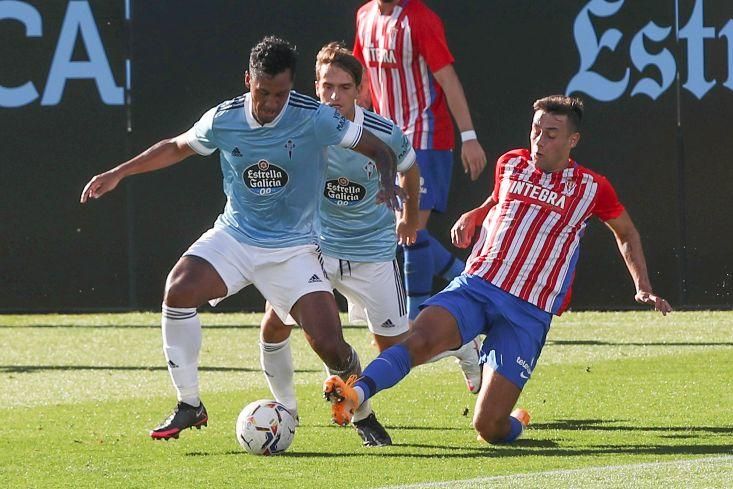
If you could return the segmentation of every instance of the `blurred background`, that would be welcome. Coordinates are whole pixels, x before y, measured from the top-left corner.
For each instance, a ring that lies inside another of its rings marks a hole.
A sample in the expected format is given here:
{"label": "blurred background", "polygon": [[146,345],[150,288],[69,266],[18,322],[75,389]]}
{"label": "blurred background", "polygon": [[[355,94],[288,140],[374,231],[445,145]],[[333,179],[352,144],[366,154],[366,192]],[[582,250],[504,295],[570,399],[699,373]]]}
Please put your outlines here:
{"label": "blurred background", "polygon": [[[185,249],[211,226],[224,204],[218,156],[191,158],[172,168],[126,180],[116,191],[84,207],[79,204],[80,191],[90,177],[128,159],[159,140],[184,132],[210,107],[244,92],[243,79],[250,48],[266,34],[277,34],[296,44],[300,53],[295,89],[313,95],[314,56],[324,43],[337,39],[353,45],[355,12],[363,2],[354,0],[225,1],[159,0],[153,2],[114,0],[1,0],[0,9],[0,311],[66,311],[156,309],[160,305],[165,276]],[[730,308],[733,304],[733,223],[730,200],[733,193],[733,139],[730,128],[733,105],[733,2],[726,0],[555,0],[547,2],[528,0],[424,0],[442,17],[479,137],[492,163],[476,183],[464,176],[457,153],[449,212],[431,219],[431,231],[447,245],[449,228],[459,215],[483,201],[493,185],[493,161],[508,149],[527,146],[533,100],[554,93],[572,93],[585,99],[586,117],[575,159],[610,178],[641,232],[654,288],[679,308]],[[608,229],[596,220],[587,227],[574,288],[573,309],[632,309],[634,289]],[[252,287],[220,304],[218,310],[261,310],[265,301]]]}

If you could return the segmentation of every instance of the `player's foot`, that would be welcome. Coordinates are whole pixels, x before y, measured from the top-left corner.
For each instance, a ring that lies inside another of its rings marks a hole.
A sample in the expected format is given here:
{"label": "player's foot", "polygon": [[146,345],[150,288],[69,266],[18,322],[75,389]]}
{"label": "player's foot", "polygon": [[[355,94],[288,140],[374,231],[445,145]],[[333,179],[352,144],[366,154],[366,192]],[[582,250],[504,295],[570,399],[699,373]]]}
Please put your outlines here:
{"label": "player's foot", "polygon": [[167,440],[171,438],[177,439],[182,430],[195,427],[199,429],[203,426],[207,426],[208,416],[206,410],[202,402],[197,408],[183,402],[179,402],[171,415],[157,427],[150,432],[150,436],[154,439],[163,439]]}
{"label": "player's foot", "polygon": [[530,423],[531,417],[528,411],[522,408],[518,408],[513,410],[510,415],[519,421],[525,429]]}
{"label": "player's foot", "polygon": [[378,446],[385,446],[392,445],[391,437],[377,419],[373,411],[368,417],[353,423],[358,433],[363,441],[363,445],[371,447]]}
{"label": "player's foot", "polygon": [[480,391],[482,376],[482,369],[479,363],[480,345],[478,338],[474,338],[472,341],[462,346],[456,353],[457,359],[456,361],[459,365],[463,373],[467,388],[471,393],[476,394]]}
{"label": "player's foot", "polygon": [[332,417],[332,421],[337,424],[343,426],[348,425],[355,411],[359,404],[357,394],[353,387],[358,376],[352,374],[347,381],[343,381],[339,376],[333,375],[326,379],[323,386],[324,398],[331,403]]}

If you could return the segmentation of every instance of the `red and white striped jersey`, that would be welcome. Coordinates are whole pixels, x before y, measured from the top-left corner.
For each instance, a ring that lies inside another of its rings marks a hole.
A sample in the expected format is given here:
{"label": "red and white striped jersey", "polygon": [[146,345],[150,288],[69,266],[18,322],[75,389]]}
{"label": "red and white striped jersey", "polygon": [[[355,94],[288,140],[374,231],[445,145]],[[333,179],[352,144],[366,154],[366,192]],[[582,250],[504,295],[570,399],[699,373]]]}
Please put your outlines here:
{"label": "red and white striped jersey", "polygon": [[581,238],[588,219],[594,215],[604,221],[618,217],[624,210],[613,187],[606,178],[570,160],[565,170],[547,174],[534,166],[528,149],[517,149],[504,154],[497,162],[494,188],[492,196],[497,203],[488,213],[482,224],[480,235],[467,262],[466,273],[481,277],[507,292],[531,303],[548,312],[559,315],[568,307]]}
{"label": "red and white striped jersey", "polygon": [[432,74],[455,61],[448,48],[442,20],[420,0],[399,0],[390,15],[381,15],[377,0],[372,0],[360,8],[357,14],[354,54],[368,70],[373,108],[379,114],[394,121],[410,139],[415,149],[452,149],[454,142],[453,126],[444,92]]}

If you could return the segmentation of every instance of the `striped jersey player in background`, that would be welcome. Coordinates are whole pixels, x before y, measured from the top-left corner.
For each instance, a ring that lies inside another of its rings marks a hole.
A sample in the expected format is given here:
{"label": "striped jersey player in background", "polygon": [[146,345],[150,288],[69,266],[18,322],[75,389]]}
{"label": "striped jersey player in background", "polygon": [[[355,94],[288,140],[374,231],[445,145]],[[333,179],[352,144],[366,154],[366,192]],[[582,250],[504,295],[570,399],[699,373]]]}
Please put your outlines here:
{"label": "striped jersey player in background", "polygon": [[[329,147],[327,173],[319,215],[320,225],[319,241],[325,271],[330,284],[347,298],[351,319],[364,317],[380,352],[404,339],[409,326],[404,290],[395,255],[397,245],[414,243],[418,219],[419,172],[411,143],[394,123],[356,105],[356,99],[362,79],[362,65],[346,48],[335,42],[324,46],[318,54],[316,62],[316,92],[321,102],[335,108],[347,119],[361,125],[389,145],[397,155],[400,184],[409,196],[396,223],[395,214],[384,206],[375,204],[379,178],[377,169],[370,159],[352,151],[336,146]],[[297,406],[293,378],[294,371],[289,340],[294,321],[291,317],[283,323],[269,306],[262,321],[261,338],[261,361],[267,382],[275,398],[297,416]],[[354,414],[352,421],[365,446],[383,446],[392,444],[390,436],[378,421],[367,401]],[[458,351],[441,354],[440,358],[449,355],[457,356],[464,372],[476,386],[480,385],[480,371],[477,342],[469,342]]]}
{"label": "striped jersey player in background", "polygon": [[[461,133],[461,158],[465,172],[475,181],[486,166],[486,156],[477,139],[462,85],[453,66],[454,58],[448,48],[442,20],[420,0],[371,0],[358,10],[354,54],[366,68],[372,107],[379,114],[394,121],[410,139],[416,152],[421,174],[420,223],[416,243],[404,246],[405,258],[404,268],[410,320],[414,320],[419,311],[418,306],[432,294],[433,276],[441,276],[449,281],[463,271],[464,263],[450,252],[426,230],[431,211],[442,212],[446,210],[452,172],[454,137],[451,113]],[[368,97],[364,96],[359,102],[367,107]]]}
{"label": "striped jersey player in background", "polygon": [[126,177],[171,166],[194,154],[209,155],[218,151],[227,203],[212,229],[203,234],[181,257],[168,276],[162,308],[162,329],[164,354],[179,402],[173,413],[149,433],[153,439],[177,438],[183,429],[207,425],[208,414],[200,398],[198,368],[201,345],[201,323],[196,309],[208,301],[213,305],[251,284],[255,285],[282,319],[292,314],[308,334],[312,348],[333,372],[360,373],[358,355],[343,338],[337,307],[331,288],[324,276],[316,251],[314,226],[326,169],[325,148],[334,145],[352,148],[373,160],[380,171],[379,198],[395,209],[399,204],[395,185],[395,155],[381,140],[347,120],[334,109],[292,90],[296,61],[295,48],[283,39],[268,35],[251,50],[245,83],[250,92],[220,104],[206,112],[190,130],[176,137],[161,141],[134,158],[89,180],[82,193],[81,203],[98,198],[112,190]]}
{"label": "striped jersey player in background", "polygon": [[452,242],[459,247],[469,247],[479,226],[480,231],[464,273],[455,279],[441,292],[427,301],[405,341],[385,351],[365,369],[362,378],[346,381],[331,376],[324,385],[325,395],[332,400],[332,415],[337,421],[346,418],[349,412],[381,390],[393,386],[408,374],[411,367],[421,364],[433,354],[463,343],[481,333],[486,334],[482,349],[483,379],[472,422],[479,438],[494,443],[511,442],[518,438],[529,421],[529,413],[522,409],[512,411],[540,356],[553,315],[560,315],[567,306],[581,239],[588,219],[596,215],[611,229],[636,288],[635,301],[652,306],[664,315],[672,310],[668,302],[653,293],[638,231],[606,178],[580,165],[570,157],[571,150],[579,143],[583,106],[579,99],[556,95],[535,101],[529,148],[510,151],[497,160],[494,190],[482,205],[460,217],[452,229]]}

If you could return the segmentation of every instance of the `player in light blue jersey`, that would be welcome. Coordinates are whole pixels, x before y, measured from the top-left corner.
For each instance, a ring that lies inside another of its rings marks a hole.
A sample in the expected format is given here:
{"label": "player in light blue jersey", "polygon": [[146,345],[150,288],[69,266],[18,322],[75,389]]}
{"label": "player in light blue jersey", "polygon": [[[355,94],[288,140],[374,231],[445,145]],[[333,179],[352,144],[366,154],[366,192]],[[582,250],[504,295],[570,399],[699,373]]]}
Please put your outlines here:
{"label": "player in light blue jersey", "polygon": [[330,145],[352,148],[375,162],[381,176],[378,200],[396,209],[400,192],[394,186],[396,160],[393,151],[378,138],[347,120],[334,109],[292,90],[296,51],[287,41],[274,37],[266,37],[252,49],[245,81],[249,93],[218,105],[209,111],[188,131],[174,138],[161,141],[136,157],[89,180],[82,193],[81,203],[97,198],[114,189],[123,178],[173,165],[194,154],[208,155],[219,149],[226,206],[212,228],[199,238],[179,260],[168,276],[162,308],[162,328],[164,353],[179,402],[173,413],[150,433],[154,439],[178,438],[182,429],[205,426],[209,418],[199,396],[198,361],[201,342],[201,326],[196,308],[208,301],[213,305],[253,283],[273,307],[276,314],[284,319],[290,314],[300,322],[311,345],[333,374],[348,376],[360,372],[358,356],[343,338],[336,303],[317,256],[315,220],[325,179],[325,149]]}
{"label": "player in light blue jersey", "polygon": [[[371,131],[391,147],[398,156],[400,183],[409,196],[397,221],[394,213],[384,206],[375,205],[379,176],[375,165],[369,158],[334,145],[328,149],[328,165],[319,216],[320,224],[319,242],[325,271],[332,286],[347,298],[351,319],[365,319],[380,352],[402,340],[409,329],[405,293],[395,255],[397,243],[409,244],[415,241],[418,219],[420,175],[412,145],[400,128],[387,119],[359,107],[355,103],[361,81],[362,66],[349,50],[337,43],[328,43],[318,54],[316,65],[316,91],[321,101],[338,109],[343,116]],[[283,323],[269,307],[261,323],[261,360],[266,379],[275,398],[293,412],[297,412],[289,338],[294,322],[291,317]],[[364,403],[354,414],[352,421],[366,446],[380,446],[392,444],[390,436],[377,420],[369,403]],[[471,380],[478,389],[481,373],[478,363],[478,343],[471,342],[458,351],[447,354],[458,356]]]}

